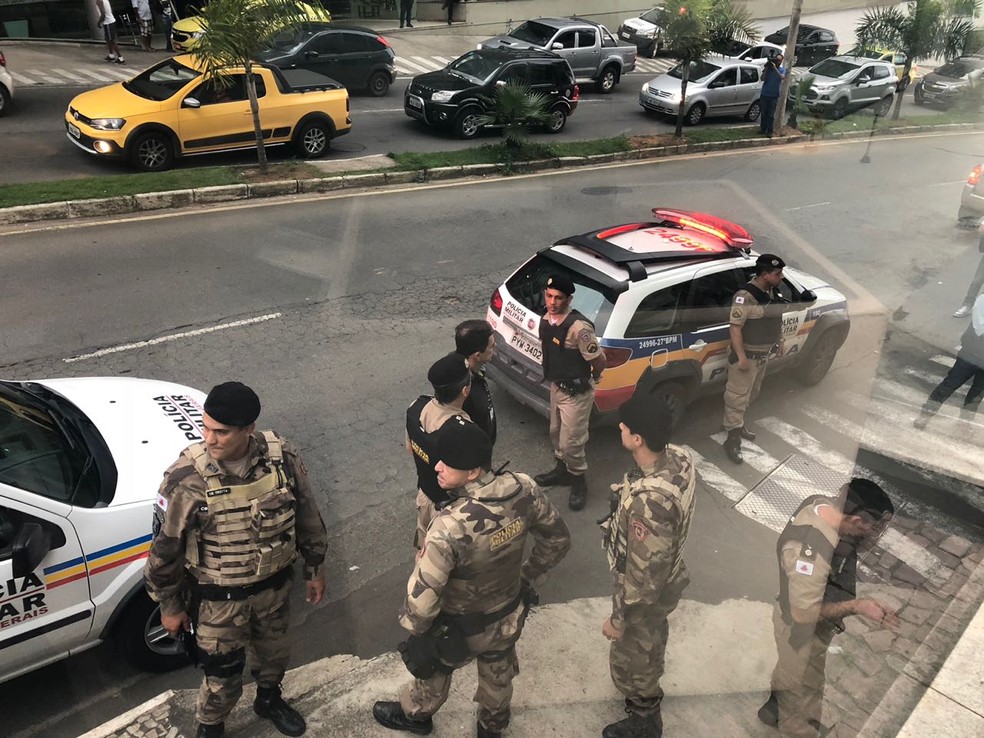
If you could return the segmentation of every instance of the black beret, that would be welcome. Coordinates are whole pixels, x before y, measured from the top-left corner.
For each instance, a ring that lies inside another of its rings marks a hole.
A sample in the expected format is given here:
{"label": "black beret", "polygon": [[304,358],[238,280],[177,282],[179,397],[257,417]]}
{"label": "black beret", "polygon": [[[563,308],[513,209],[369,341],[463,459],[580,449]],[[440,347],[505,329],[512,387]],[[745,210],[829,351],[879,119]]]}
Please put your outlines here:
{"label": "black beret", "polygon": [[492,451],[492,443],[487,433],[474,423],[466,420],[460,416],[454,416],[446,422],[439,432],[436,445],[436,455],[448,467],[462,471],[466,471],[481,467],[486,469],[491,467]]}
{"label": "black beret", "polygon": [[760,269],[764,268],[770,270],[780,269],[786,266],[784,261],[779,257],[773,254],[761,254],[756,261],[756,268]]}
{"label": "black beret", "polygon": [[431,366],[427,375],[428,380],[435,388],[444,386],[448,386],[463,382],[470,374],[465,358],[461,355],[456,353],[450,353],[440,359]]}
{"label": "black beret", "polygon": [[559,274],[554,274],[548,277],[546,284],[546,288],[559,291],[569,296],[574,294],[575,290],[575,286],[572,280],[565,275]]}
{"label": "black beret", "polygon": [[240,382],[233,381],[220,384],[212,388],[207,397],[204,404],[204,411],[213,419],[225,425],[240,427],[244,427],[254,423],[260,413],[261,407],[259,398],[251,388]]}
{"label": "black beret", "polygon": [[658,452],[663,450],[668,442],[672,428],[673,418],[671,410],[663,399],[648,394],[635,394],[619,408],[620,421],[628,428],[631,433],[642,436],[650,450]]}

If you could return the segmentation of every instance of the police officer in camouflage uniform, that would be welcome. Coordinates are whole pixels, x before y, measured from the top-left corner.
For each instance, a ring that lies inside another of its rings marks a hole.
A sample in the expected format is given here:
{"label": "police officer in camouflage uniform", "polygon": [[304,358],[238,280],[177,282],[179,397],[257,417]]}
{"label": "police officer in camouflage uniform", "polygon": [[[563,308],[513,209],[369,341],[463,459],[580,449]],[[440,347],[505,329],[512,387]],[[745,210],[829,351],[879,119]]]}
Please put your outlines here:
{"label": "police officer in camouflage uniform", "polygon": [[192,632],[197,636],[197,656],[205,674],[197,702],[198,738],[216,738],[224,733],[224,721],[242,694],[242,675],[248,655],[257,687],[254,712],[272,721],[280,732],[295,737],[305,733],[305,720],[282,699],[280,685],[289,659],[289,600],[293,561],[301,554],[308,603],[319,604],[326,588],[321,566],[326,552],[326,532],[302,461],[289,442],[270,431],[254,432],[261,402],[251,388],[236,381],[214,386],[203,406],[203,443],[191,444],[165,473],[154,511],[154,538],[144,573],[148,593],[160,605],[162,625],[169,633]]}
{"label": "police officer in camouflage uniform", "polygon": [[570,307],[575,288],[573,281],[565,275],[556,274],[548,277],[545,288],[546,314],[540,319],[539,332],[542,348],[544,377],[549,383],[549,399],[550,434],[556,464],[554,469],[536,476],[535,481],[542,486],[571,486],[568,504],[571,510],[580,510],[585,506],[587,492],[585,447],[588,440],[591,411],[594,405],[595,385],[606,366],[606,358],[599,345],[593,324],[584,316]]}
{"label": "police officer in camouflage uniform", "polygon": [[467,365],[471,372],[471,386],[469,394],[464,403],[463,408],[473,422],[485,430],[494,446],[497,435],[497,425],[492,394],[485,376],[485,367],[491,360],[495,351],[495,335],[491,325],[485,320],[468,320],[459,324],[455,330],[456,353],[464,357]]}
{"label": "police officer in camouflage uniform", "polygon": [[620,407],[621,445],[632,454],[637,466],[613,487],[612,515],[602,523],[606,549],[614,582],[612,614],[603,624],[602,633],[611,641],[610,670],[614,684],[625,697],[627,718],[605,727],[603,738],[659,738],[662,734],[661,702],[664,695],[659,683],[664,671],[664,658],[668,632],[668,615],[675,609],[690,578],[682,557],[695,504],[696,473],[691,453],[679,446],[668,444],[673,415],[664,403],[636,395]]}
{"label": "police officer in camouflage uniform", "polygon": [[741,439],[752,441],[756,435],[744,426],[744,415],[749,405],[759,393],[770,356],[780,349],[782,322],[782,299],[775,290],[782,282],[785,263],[780,257],[770,254],[761,254],[756,261],[756,276],[733,296],[730,319],[730,332],[731,346],[727,382],[724,397],[725,408],[723,426],[728,435],[723,445],[729,459],[735,463],[742,463]]}
{"label": "police officer in camouflage uniform", "polygon": [[[491,472],[492,445],[487,435],[477,425],[460,419],[451,421],[439,435],[437,470],[440,483],[455,499],[438,513],[429,529],[409,582],[400,622],[415,640],[452,629],[461,640],[458,658],[439,661],[430,677],[416,679],[401,692],[399,702],[376,702],[373,708],[374,718],[385,727],[423,735],[432,732],[432,716],[448,698],[453,671],[477,658],[478,688],[474,699],[479,705],[477,730],[479,738],[497,738],[509,722],[513,677],[519,672],[515,645],[520,636],[528,609],[529,583],[538,583],[566,554],[570,546],[570,532],[556,509],[528,475],[510,472],[498,476]],[[528,539],[533,539],[530,555],[524,562],[524,549]]]}
{"label": "police officer in camouflage uniform", "polygon": [[821,714],[826,654],[833,636],[844,630],[843,618],[857,614],[883,627],[896,628],[900,622],[894,611],[872,599],[858,599],[856,595],[856,571],[859,546],[872,544],[889,523],[895,509],[890,499],[877,484],[867,479],[855,478],[842,487],[836,499],[818,495],[808,498],[791,517],[778,539],[779,594],[773,620],[778,659],[772,678],[772,695],[758,712],[761,721],[778,728],[782,738],[816,738],[821,732]]}

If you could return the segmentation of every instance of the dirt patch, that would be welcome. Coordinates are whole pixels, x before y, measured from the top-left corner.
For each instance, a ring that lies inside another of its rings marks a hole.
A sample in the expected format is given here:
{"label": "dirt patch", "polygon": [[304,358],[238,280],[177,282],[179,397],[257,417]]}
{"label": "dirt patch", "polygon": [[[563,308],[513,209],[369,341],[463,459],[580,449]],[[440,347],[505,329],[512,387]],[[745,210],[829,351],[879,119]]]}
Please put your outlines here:
{"label": "dirt patch", "polygon": [[272,182],[295,179],[309,179],[323,176],[322,172],[310,164],[302,162],[295,163],[271,164],[266,173],[261,174],[257,167],[243,168],[240,172],[240,176],[243,182],[254,183]]}
{"label": "dirt patch", "polygon": [[685,139],[679,138],[672,134],[661,134],[657,135],[651,135],[633,136],[629,137],[629,142],[632,149],[642,149],[681,144],[685,143]]}

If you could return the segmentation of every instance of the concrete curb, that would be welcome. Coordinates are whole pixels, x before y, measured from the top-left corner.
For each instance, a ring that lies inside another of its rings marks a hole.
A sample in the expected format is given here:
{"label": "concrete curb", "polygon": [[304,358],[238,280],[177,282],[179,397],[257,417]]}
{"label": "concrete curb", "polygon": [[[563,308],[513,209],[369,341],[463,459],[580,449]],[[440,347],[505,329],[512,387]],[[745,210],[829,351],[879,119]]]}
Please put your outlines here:
{"label": "concrete curb", "polygon": [[[777,144],[808,143],[817,140],[813,135],[800,134],[771,139],[757,138],[690,144],[674,144],[630,151],[581,157],[573,156],[506,164],[478,164],[406,171],[383,171],[318,178],[216,186],[111,197],[0,208],[0,226],[44,221],[126,214],[241,200],[343,190],[425,183],[471,177],[515,174],[675,156],[771,146]],[[841,132],[824,135],[818,142],[829,140],[862,139],[872,136],[907,135],[931,132],[955,132],[984,129],[984,124],[959,123],[953,124],[915,126],[906,128]]]}

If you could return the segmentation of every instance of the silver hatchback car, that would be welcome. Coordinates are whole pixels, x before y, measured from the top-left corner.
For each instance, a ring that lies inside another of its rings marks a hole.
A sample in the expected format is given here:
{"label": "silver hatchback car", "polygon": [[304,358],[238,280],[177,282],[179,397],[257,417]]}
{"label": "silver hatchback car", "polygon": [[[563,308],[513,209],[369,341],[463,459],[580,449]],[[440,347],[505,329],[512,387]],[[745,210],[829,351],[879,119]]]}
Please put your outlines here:
{"label": "silver hatchback car", "polygon": [[882,116],[888,113],[893,103],[898,80],[896,69],[891,62],[851,56],[833,56],[815,64],[806,74],[815,78],[806,95],[805,104],[811,111],[837,119],[855,110],[871,106],[876,115]]}
{"label": "silver hatchback car", "polygon": [[[756,121],[760,115],[761,67],[753,62],[720,56],[710,56],[702,60],[691,63],[685,102],[685,122],[689,125],[696,125],[706,117],[742,116],[749,121]],[[640,92],[639,103],[645,110],[675,116],[679,109],[682,72],[682,63],[644,84]]]}

